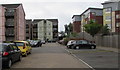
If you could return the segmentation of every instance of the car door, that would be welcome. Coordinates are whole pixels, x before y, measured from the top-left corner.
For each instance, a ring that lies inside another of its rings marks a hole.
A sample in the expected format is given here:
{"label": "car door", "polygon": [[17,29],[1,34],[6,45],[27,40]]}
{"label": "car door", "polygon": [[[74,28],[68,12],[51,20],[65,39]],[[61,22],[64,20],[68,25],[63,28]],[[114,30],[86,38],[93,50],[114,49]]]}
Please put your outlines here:
{"label": "car door", "polygon": [[88,47],[88,43],[85,39],[84,41],[83,39],[82,44],[84,48],[87,47]]}
{"label": "car door", "polygon": [[9,56],[12,60],[13,63],[16,59],[16,54],[12,45],[8,45],[7,49],[8,47],[7,51],[9,52]]}
{"label": "car door", "polygon": [[15,60],[17,61],[19,58],[21,54],[21,52],[19,48],[13,44],[12,46],[14,50],[15,54]]}

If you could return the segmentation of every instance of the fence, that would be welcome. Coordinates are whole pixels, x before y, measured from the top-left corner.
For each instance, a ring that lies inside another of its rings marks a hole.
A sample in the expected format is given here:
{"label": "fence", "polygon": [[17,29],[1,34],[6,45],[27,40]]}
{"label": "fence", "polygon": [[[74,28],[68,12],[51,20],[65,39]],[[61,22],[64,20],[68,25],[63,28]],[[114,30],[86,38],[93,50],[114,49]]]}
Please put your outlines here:
{"label": "fence", "polygon": [[106,47],[110,48],[108,47],[112,48],[120,48],[120,34],[112,34],[104,36],[98,35],[94,37],[94,38],[93,40],[92,36],[87,33],[83,32],[85,33],[81,32],[79,35],[80,38],[82,38],[92,41],[94,40],[97,46]]}

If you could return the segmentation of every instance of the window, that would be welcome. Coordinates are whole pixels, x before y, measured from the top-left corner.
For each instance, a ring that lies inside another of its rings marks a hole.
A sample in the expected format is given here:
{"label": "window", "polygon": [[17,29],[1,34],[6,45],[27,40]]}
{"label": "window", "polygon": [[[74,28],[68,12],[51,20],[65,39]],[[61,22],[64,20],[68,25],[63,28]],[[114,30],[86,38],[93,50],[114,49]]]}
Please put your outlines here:
{"label": "window", "polygon": [[87,44],[89,42],[85,41],[82,41],[82,44]]}
{"label": "window", "polygon": [[107,16],[105,17],[106,21],[110,21],[111,20],[111,16]]}
{"label": "window", "polygon": [[111,24],[107,24],[108,28],[111,29]]}
{"label": "window", "polygon": [[48,34],[51,35],[51,33]]}
{"label": "window", "polygon": [[120,27],[120,23],[116,23],[116,27]]}
{"label": "window", "polygon": [[97,14],[94,12],[92,12],[92,15],[95,16]]}
{"label": "window", "polygon": [[117,14],[116,17],[116,19],[120,19],[120,14]]}
{"label": "window", "polygon": [[110,13],[111,12],[111,8],[106,8],[105,11],[106,13]]}
{"label": "window", "polygon": [[24,43],[20,42],[16,42],[16,44],[15,42],[16,46],[24,46]]}

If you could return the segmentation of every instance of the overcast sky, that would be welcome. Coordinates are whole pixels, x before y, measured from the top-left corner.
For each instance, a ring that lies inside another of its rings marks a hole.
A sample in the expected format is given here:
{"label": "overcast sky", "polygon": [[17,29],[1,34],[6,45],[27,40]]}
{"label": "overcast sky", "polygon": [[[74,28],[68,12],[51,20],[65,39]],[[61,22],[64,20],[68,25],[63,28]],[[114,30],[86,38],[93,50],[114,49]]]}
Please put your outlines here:
{"label": "overcast sky", "polygon": [[22,3],[25,11],[26,17],[26,19],[58,19],[59,21],[59,31],[63,31],[64,29],[64,25],[66,24],[70,24],[68,23],[72,22],[72,16],[75,15],[79,15],[83,12],[88,8],[90,7],[97,8],[102,8],[101,2],[102,4],[104,1],[108,1],[106,0],[0,0],[0,4],[9,4],[18,3]]}

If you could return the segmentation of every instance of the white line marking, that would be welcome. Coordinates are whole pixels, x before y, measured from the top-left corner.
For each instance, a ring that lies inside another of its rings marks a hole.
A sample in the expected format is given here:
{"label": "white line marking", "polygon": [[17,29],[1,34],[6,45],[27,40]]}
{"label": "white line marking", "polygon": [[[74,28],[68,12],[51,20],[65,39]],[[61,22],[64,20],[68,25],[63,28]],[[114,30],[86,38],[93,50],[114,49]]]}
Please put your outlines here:
{"label": "white line marking", "polygon": [[65,50],[69,53],[74,57],[76,58],[83,63],[93,70],[96,70],[94,68],[81,59],[79,58],[68,50],[66,48]]}

